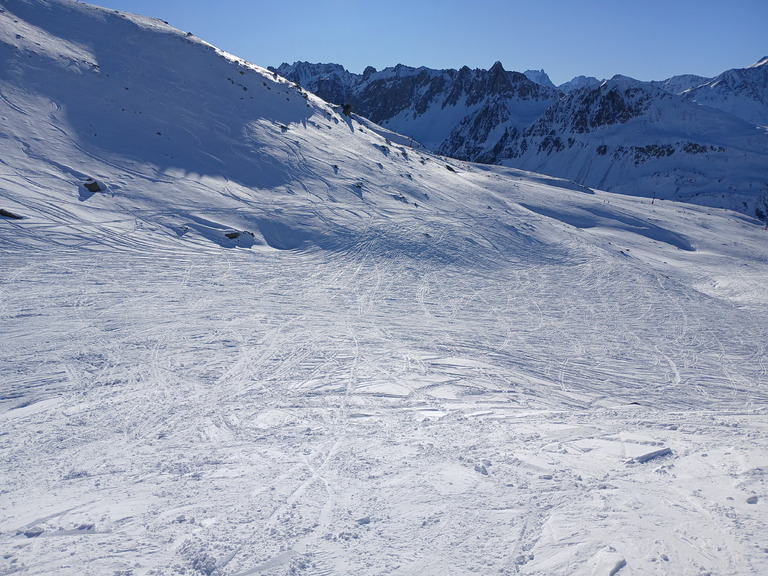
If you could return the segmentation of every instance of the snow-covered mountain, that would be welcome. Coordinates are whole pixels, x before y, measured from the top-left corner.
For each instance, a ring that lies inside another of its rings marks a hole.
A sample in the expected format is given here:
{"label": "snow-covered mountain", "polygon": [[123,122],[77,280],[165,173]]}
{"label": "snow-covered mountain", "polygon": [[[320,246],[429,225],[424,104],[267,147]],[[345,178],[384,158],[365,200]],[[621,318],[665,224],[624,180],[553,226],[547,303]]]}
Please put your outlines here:
{"label": "snow-covered mountain", "polygon": [[650,85],[624,77],[616,77],[596,88],[585,88],[570,93],[544,113],[541,118],[524,130],[508,132],[487,160],[571,179],[586,185],[617,192],[681,200],[705,205],[727,207],[766,219],[768,214],[768,178],[764,169],[768,164],[768,132],[746,121],[711,107],[703,106]]}
{"label": "snow-covered mountain", "polygon": [[[609,574],[764,574],[768,571],[766,502],[768,367],[768,233],[758,221],[734,212],[591,190],[570,181],[505,167],[449,160],[416,148],[408,139],[328,103],[297,85],[156,20],[62,0],[3,0],[0,9],[0,548],[1,575],[198,575]],[[657,105],[639,91],[616,116],[632,123]],[[610,125],[598,105],[585,123],[595,132]],[[528,86],[498,73],[499,93]]]}
{"label": "snow-covered mountain", "polygon": [[768,56],[753,65],[743,69],[734,69],[726,71],[712,79],[697,85],[682,93],[683,97],[688,101],[722,110],[749,122],[764,127],[768,127]]}
{"label": "snow-covered mountain", "polygon": [[543,69],[539,70],[525,70],[524,75],[531,81],[536,83],[553,89],[557,88]]}
{"label": "snow-covered mountain", "polygon": [[605,80],[600,80],[594,77],[588,77],[581,75],[559,86],[559,89],[564,93],[568,93],[581,88],[599,86]]}
{"label": "snow-covered mountain", "polygon": [[687,91],[697,87],[710,81],[711,78],[688,74],[683,74],[672,77],[662,81],[653,81],[649,83],[652,85],[661,88],[668,92],[679,95]]}
{"label": "snow-covered mountain", "polygon": [[299,62],[292,65],[284,63],[274,71],[328,101],[348,105],[352,111],[396,132],[408,135],[431,150],[455,158],[472,159],[486,152],[498,139],[507,127],[525,127],[563,95],[556,89],[533,82],[520,72],[507,72],[499,61],[488,70],[464,68],[457,70],[436,70],[400,65],[380,71],[369,67],[362,75],[351,74],[339,65]]}
{"label": "snow-covered mountain", "polygon": [[[713,79],[683,74],[662,82],[643,83],[620,75],[608,82],[580,76],[556,89],[543,71],[508,72],[497,62],[489,71],[414,69],[400,66],[379,72],[369,69],[362,76],[351,74],[338,65],[282,64],[276,72],[333,101],[349,103],[355,111],[395,131],[410,136],[437,153],[461,159],[540,171],[591,186],[624,193],[670,198],[735,209],[765,219],[768,214],[768,183],[765,167],[768,162],[768,133],[761,127],[768,124],[768,59],[748,68],[728,71]],[[639,99],[645,104],[636,110]],[[735,121],[721,112],[744,121]]]}

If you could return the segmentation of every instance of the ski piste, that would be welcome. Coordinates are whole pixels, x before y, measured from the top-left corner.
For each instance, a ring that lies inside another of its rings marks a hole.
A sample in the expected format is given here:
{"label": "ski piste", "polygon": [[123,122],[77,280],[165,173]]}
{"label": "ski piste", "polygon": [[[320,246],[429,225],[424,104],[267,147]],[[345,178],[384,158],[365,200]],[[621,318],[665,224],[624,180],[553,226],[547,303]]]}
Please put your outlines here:
{"label": "ski piste", "polygon": [[768,237],[760,221],[725,210],[604,192],[540,174],[462,162],[426,153],[285,80],[155,20],[60,0],[5,1],[0,14],[0,208],[20,218],[0,218],[0,572],[26,574],[760,574],[768,572],[766,511]]}

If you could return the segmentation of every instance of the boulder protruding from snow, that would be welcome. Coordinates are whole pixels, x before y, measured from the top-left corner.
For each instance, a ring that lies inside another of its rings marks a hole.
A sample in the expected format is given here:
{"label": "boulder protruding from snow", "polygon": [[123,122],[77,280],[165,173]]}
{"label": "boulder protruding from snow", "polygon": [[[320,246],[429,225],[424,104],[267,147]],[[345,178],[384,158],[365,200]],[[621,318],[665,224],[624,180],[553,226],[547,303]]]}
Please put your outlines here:
{"label": "boulder protruding from snow", "polygon": [[82,184],[88,191],[93,193],[102,191],[102,188],[99,183],[91,178],[89,178]]}
{"label": "boulder protruding from snow", "polygon": [[14,219],[23,219],[23,216],[14,213],[4,209],[0,208],[0,216],[7,218]]}

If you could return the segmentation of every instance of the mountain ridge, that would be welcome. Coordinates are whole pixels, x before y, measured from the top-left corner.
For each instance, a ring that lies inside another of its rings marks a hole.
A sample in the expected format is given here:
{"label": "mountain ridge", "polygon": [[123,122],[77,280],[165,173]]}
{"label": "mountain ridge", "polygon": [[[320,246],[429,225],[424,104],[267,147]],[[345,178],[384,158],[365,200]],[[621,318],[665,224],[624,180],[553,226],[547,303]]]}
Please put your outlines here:
{"label": "mountain ridge", "polygon": [[[768,58],[746,68],[727,71],[712,79],[685,74],[655,82],[641,82],[619,74],[607,82],[581,76],[555,89],[543,71],[507,72],[499,61],[488,70],[436,70],[398,66],[378,72],[369,67],[363,75],[350,74],[339,65],[283,64],[272,71],[299,82],[328,100],[342,100],[359,114],[424,144],[428,150],[460,159],[542,171],[586,185],[643,196],[685,200],[745,212],[763,219],[768,215],[768,182],[764,169],[768,153],[768,97]],[[584,122],[601,85],[612,86],[603,102],[602,118],[612,120],[601,124],[601,117],[592,118],[591,137],[576,125]],[[549,139],[541,138],[531,152],[522,134],[542,133],[547,118],[559,117],[560,126],[547,126]],[[604,156],[610,147],[619,167],[584,158],[584,147]],[[654,101],[653,113],[637,121],[642,115],[629,110],[638,104],[636,95],[641,94],[647,103]],[[611,124],[610,135],[593,129]],[[561,118],[567,106],[573,118]],[[577,147],[573,132],[583,135]]]}

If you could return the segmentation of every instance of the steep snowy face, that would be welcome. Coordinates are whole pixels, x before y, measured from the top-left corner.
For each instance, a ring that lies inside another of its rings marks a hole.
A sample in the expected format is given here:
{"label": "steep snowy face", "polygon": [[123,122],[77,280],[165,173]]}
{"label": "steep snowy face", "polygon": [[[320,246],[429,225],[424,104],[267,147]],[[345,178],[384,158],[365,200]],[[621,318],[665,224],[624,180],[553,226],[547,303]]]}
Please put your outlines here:
{"label": "steep snowy face", "polygon": [[[320,104],[313,104],[300,89],[283,81],[276,81],[268,72],[219,51],[204,42],[156,20],[113,13],[72,2],[41,3],[36,1],[8,3],[0,18],[4,34],[0,49],[4,65],[0,77],[7,88],[5,105],[13,116],[34,105],[44,112],[45,133],[30,142],[31,152],[64,157],[74,145],[106,160],[114,155],[134,157],[161,168],[205,175],[223,175],[251,186],[270,186],[286,178],[278,166],[266,171],[256,160],[260,148],[254,145],[254,136],[271,126],[279,133],[279,125],[305,121],[320,111]],[[27,135],[11,133],[11,141],[21,141]],[[87,30],[97,24],[99,35],[88,35]],[[107,38],[119,38],[121,42],[108,42]],[[242,158],[243,162],[231,162],[232,157]],[[60,145],[51,145],[51,138]]]}
{"label": "steep snowy face", "polygon": [[768,56],[746,68],[729,70],[704,83],[692,88],[683,94],[684,98],[689,101],[719,109],[759,126],[768,126]]}
{"label": "steep snowy face", "polygon": [[[141,212],[162,235],[185,238],[204,245],[293,248],[307,244],[328,245],[343,241],[355,213],[403,212],[431,201],[436,207],[442,196],[431,187],[452,176],[442,161],[436,162],[398,146],[296,84],[217,49],[158,20],[123,14],[69,1],[7,1],[0,13],[0,109],[3,119],[3,163],[24,174],[9,179],[3,209],[31,217],[51,218],[39,206],[53,201],[60,207],[56,217],[70,223],[97,206],[110,216],[91,223],[103,238],[117,238],[126,219]],[[413,175],[416,169],[436,177],[423,187]],[[409,246],[418,247],[427,237],[417,232]],[[347,201],[356,206],[348,211],[336,209]],[[394,195],[389,174],[398,182],[398,193]]]}

